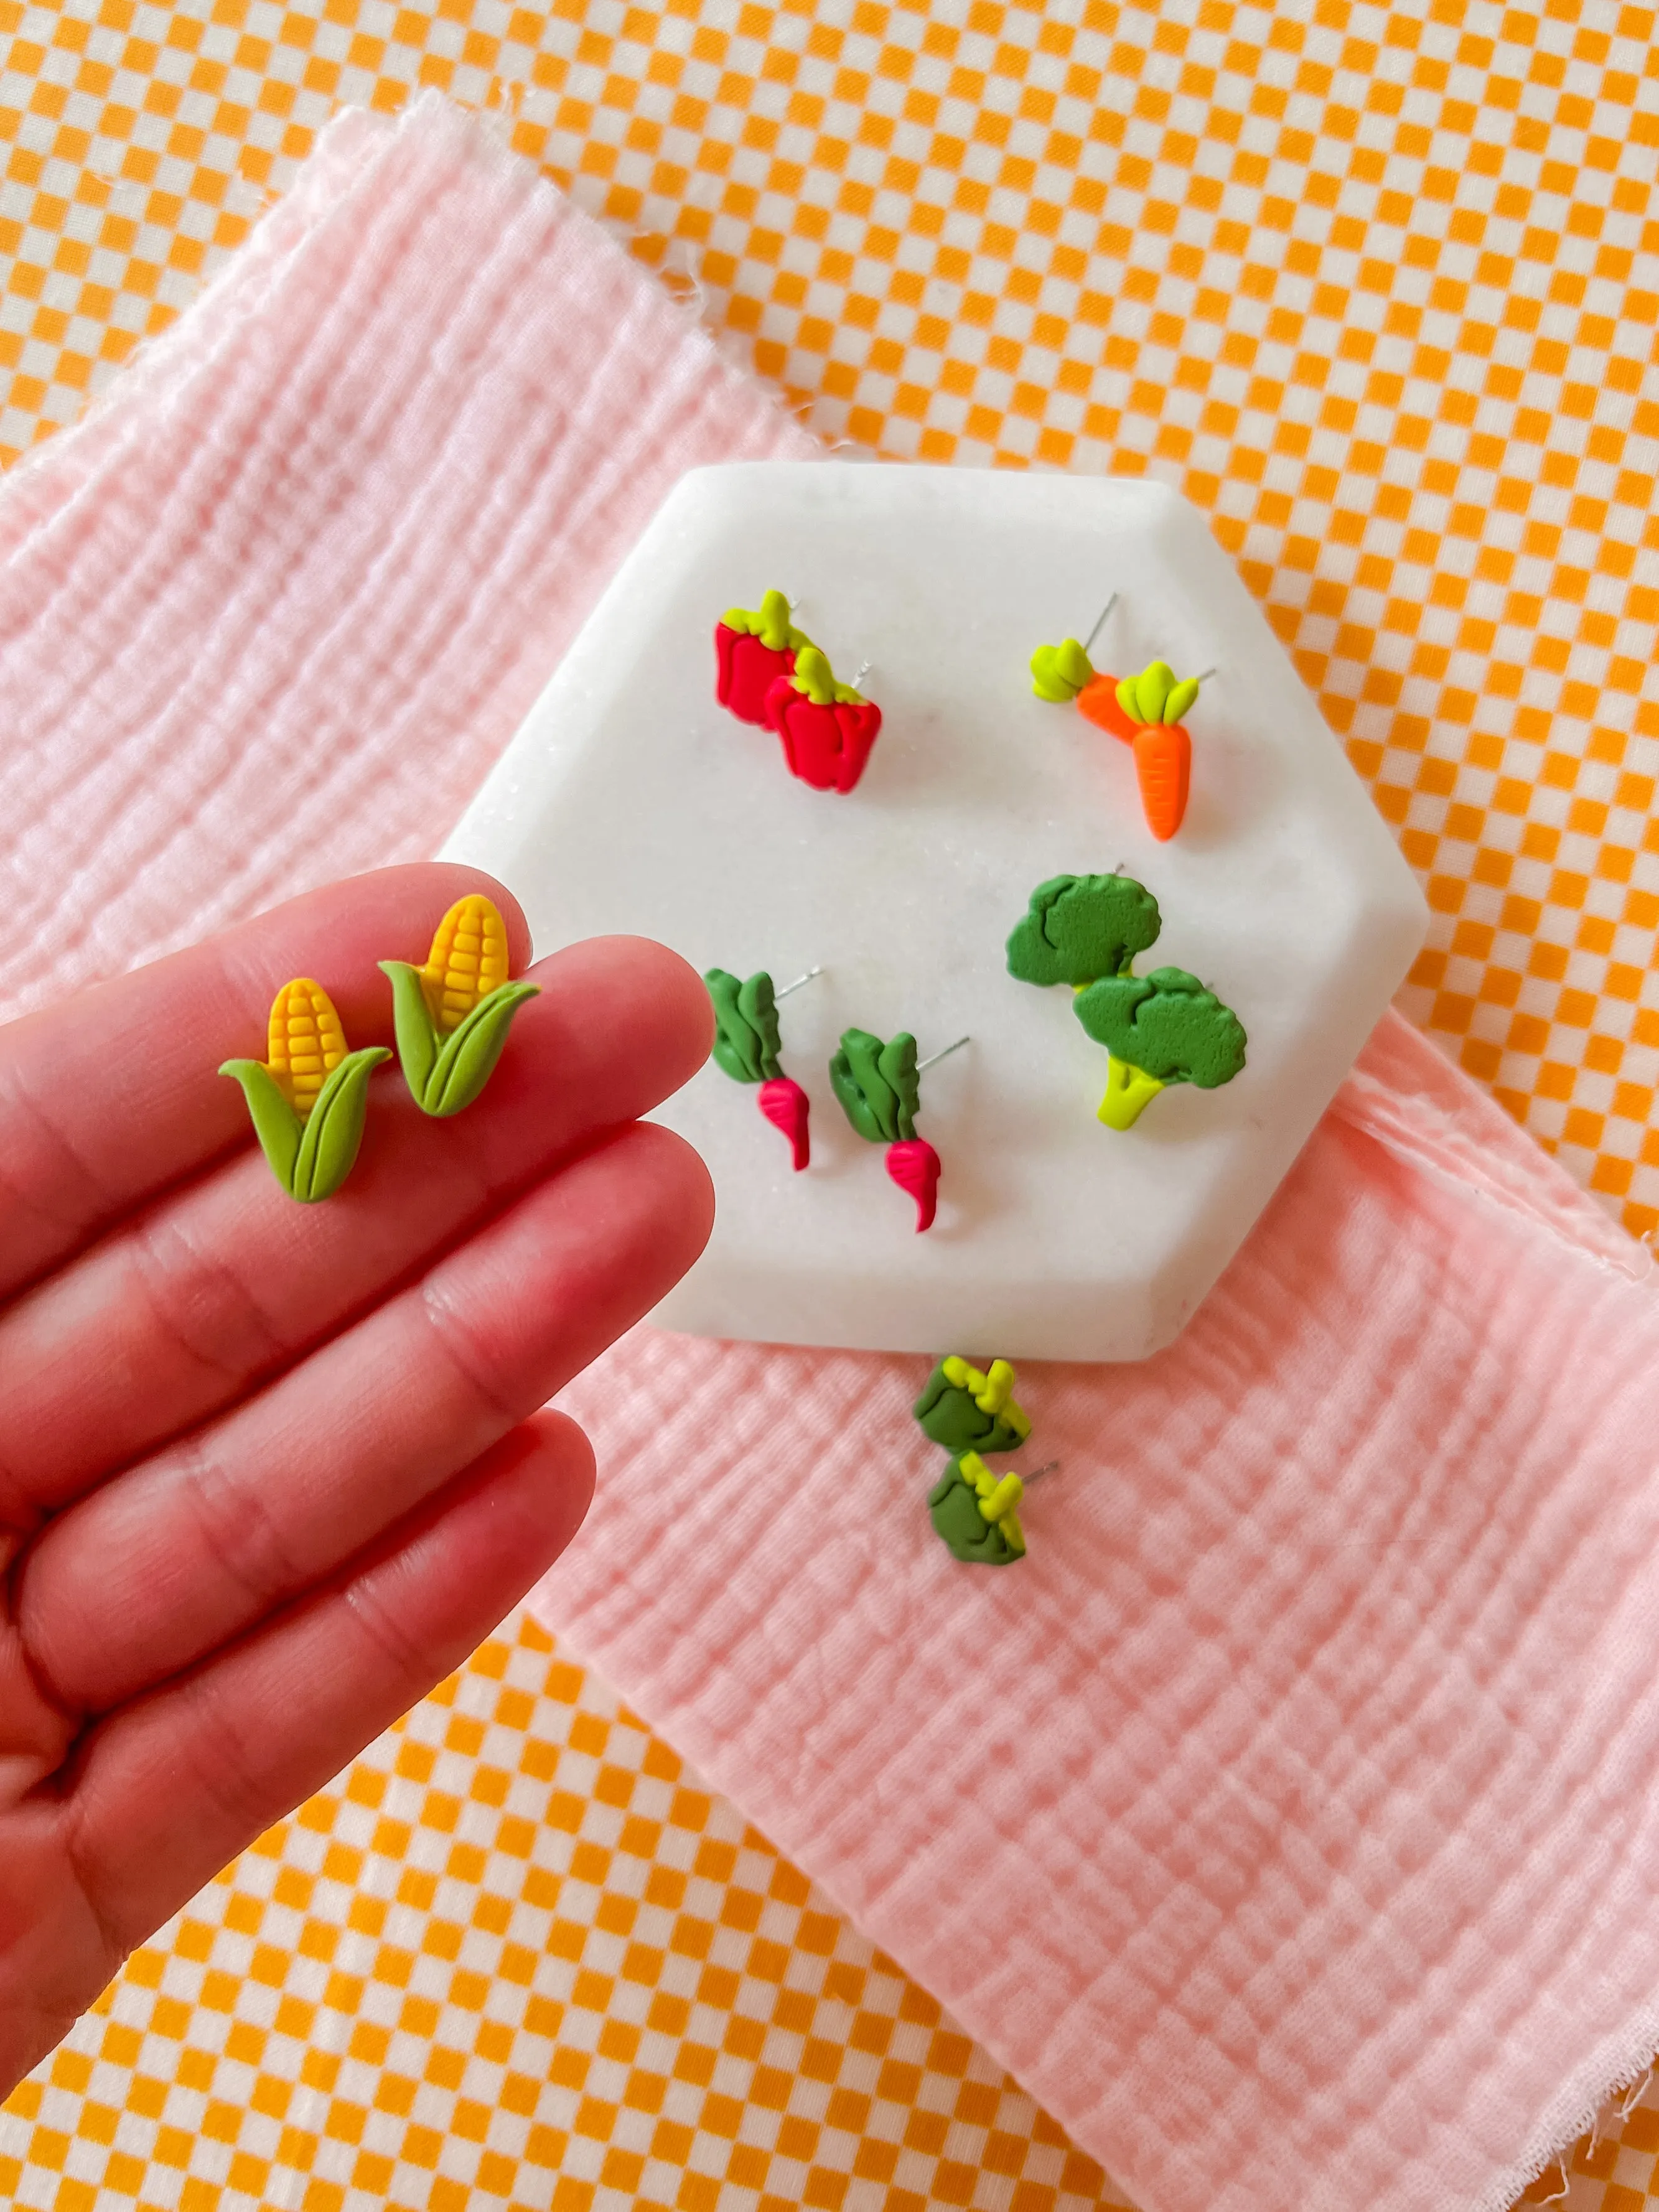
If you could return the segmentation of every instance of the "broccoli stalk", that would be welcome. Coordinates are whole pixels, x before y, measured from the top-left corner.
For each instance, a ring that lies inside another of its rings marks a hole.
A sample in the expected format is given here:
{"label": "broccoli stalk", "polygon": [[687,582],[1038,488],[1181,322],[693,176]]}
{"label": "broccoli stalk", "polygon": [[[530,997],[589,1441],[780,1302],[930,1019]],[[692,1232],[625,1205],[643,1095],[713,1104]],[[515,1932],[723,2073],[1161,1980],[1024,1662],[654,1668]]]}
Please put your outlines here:
{"label": "broccoli stalk", "polygon": [[1098,1112],[1102,1122],[1117,1130],[1130,1128],[1150,1100],[1171,1084],[1189,1083],[1211,1090],[1231,1080],[1244,1065],[1247,1037],[1236,1015],[1194,975],[1170,966],[1139,978],[1127,974],[1102,978],[1078,992],[1073,1007],[1087,1034],[1106,1048],[1110,1056],[1107,1089]]}

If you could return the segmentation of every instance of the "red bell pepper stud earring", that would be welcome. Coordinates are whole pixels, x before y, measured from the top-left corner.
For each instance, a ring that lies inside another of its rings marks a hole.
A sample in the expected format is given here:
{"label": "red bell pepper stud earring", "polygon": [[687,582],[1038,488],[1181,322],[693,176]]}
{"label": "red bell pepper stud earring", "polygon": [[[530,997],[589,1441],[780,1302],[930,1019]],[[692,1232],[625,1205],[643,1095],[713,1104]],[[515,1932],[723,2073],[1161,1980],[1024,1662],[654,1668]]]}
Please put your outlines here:
{"label": "red bell pepper stud earring", "polygon": [[793,675],[798,656],[812,641],[791,623],[791,604],[783,592],[767,590],[758,610],[729,609],[716,626],[717,701],[739,719],[762,728],[770,727],[765,702],[773,683]]}
{"label": "red bell pepper stud earring", "polygon": [[791,673],[774,679],[766,696],[769,722],[780,737],[791,773],[814,788],[846,793],[855,788],[881,728],[881,710],[853,687],[838,684],[825,654],[809,644],[799,651]]}

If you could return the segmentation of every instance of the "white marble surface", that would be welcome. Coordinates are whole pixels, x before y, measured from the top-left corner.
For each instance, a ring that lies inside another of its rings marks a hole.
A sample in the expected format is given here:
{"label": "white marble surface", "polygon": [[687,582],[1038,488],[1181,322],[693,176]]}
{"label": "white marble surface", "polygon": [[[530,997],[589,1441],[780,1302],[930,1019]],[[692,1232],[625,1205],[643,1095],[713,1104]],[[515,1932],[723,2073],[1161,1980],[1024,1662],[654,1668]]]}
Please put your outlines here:
{"label": "white marble surface", "polygon": [[[715,1176],[720,1212],[709,1251],[657,1315],[674,1328],[768,1340],[1071,1359],[1135,1359],[1172,1340],[1238,1246],[1328,1102],[1421,944],[1427,916],[1417,884],[1267,624],[1195,510],[1153,483],[1038,474],[805,463],[739,465],[688,475],[657,516],[451,840],[445,854],[493,870],[524,902],[539,951],[587,934],[629,930],[660,937],[699,968],[769,969],[779,986],[817,963],[825,974],[781,1006],[783,1066],[812,1097],[812,1165],[799,1176],[748,1090],[708,1065],[660,1115],[698,1146]],[[1222,1090],[1171,1085],[1122,1133],[1096,1120],[1108,1061],[1072,1015],[1069,993],[1017,984],[1005,971],[1004,943],[1042,879],[1124,866],[1160,901],[1163,935],[1136,967],[1188,967],[1238,1013],[1249,1038],[1246,1069]],[[848,797],[813,792],[788,775],[775,738],[730,717],[714,701],[714,622],[774,585],[799,597],[796,617],[848,678],[866,657],[884,726],[860,786]],[[1130,749],[1030,691],[1026,663],[1036,645],[1085,634],[1110,592],[1121,594],[1092,658],[1119,676],[1161,656],[1184,675],[1217,667],[1192,713],[1192,799],[1179,836],[1160,846],[1143,824]],[[913,1207],[833,1101],[826,1066],[841,1030],[854,1024],[885,1036],[909,1028],[924,1057],[967,1030],[973,1043],[923,1076],[919,1127],[943,1160],[938,1225],[915,1235]]]}

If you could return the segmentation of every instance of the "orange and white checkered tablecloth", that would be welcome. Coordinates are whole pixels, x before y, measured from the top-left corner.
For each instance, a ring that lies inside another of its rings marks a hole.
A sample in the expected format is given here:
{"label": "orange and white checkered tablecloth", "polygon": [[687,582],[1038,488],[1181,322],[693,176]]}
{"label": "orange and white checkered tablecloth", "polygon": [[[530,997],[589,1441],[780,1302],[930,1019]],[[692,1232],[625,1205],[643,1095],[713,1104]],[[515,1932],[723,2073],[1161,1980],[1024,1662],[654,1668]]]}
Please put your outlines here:
{"label": "orange and white checkered tablecloth", "polygon": [[[1425,0],[1006,6],[1002,1],[423,0],[75,0],[61,8],[1,0],[0,447],[8,460],[73,414],[143,337],[165,325],[289,179],[337,103],[395,109],[423,84],[472,105],[616,232],[824,435],[922,459],[1158,474],[1206,509],[1425,883],[1435,920],[1405,1007],[1641,1237],[1659,1227],[1659,680],[1653,672],[1659,599],[1656,10],[1605,0]],[[368,2208],[909,2208],[937,2203],[1032,2212],[1120,2202],[1100,2171],[650,1734],[520,1621],[139,1953],[100,2008],[0,2111],[0,2192],[25,2206]],[[1656,2187],[1659,2095],[1649,2096],[1529,2192],[1581,2212],[1638,2212]]]}

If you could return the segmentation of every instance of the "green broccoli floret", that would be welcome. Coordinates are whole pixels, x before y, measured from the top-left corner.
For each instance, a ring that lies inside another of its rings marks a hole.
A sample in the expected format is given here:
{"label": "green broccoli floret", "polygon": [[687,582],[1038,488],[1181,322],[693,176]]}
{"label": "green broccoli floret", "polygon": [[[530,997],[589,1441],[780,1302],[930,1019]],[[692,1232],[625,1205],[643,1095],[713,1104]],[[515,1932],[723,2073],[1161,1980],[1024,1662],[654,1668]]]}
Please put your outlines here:
{"label": "green broccoli floret", "polygon": [[706,972],[704,980],[715,1011],[717,1028],[712,1050],[716,1063],[732,1079],[745,1085],[775,1079],[780,1073],[780,1029],[771,976],[763,970],[740,982],[737,976],[717,968]]}
{"label": "green broccoli floret", "polygon": [[1007,939],[1007,969],[1014,978],[1042,987],[1067,983],[1075,988],[1126,972],[1134,957],[1152,945],[1159,934],[1161,918],[1157,901],[1138,881],[1120,875],[1059,876],[1039,885],[1030,896],[1028,912]]}
{"label": "green broccoli floret", "polygon": [[1211,1090],[1231,1080],[1243,1067],[1248,1038],[1237,1016],[1193,975],[1170,966],[1141,977],[1121,975],[1102,978],[1076,995],[1073,1009],[1087,1033],[1111,1054],[1107,1090],[1098,1118],[1113,1128],[1127,1129],[1160,1089],[1181,1082]]}
{"label": "green broccoli floret", "polygon": [[854,1027],[842,1033],[839,1048],[829,1066],[832,1088],[854,1131],[868,1142],[890,1144],[915,1138],[919,1100],[915,1039],[909,1033],[900,1033],[886,1043],[872,1034]]}

